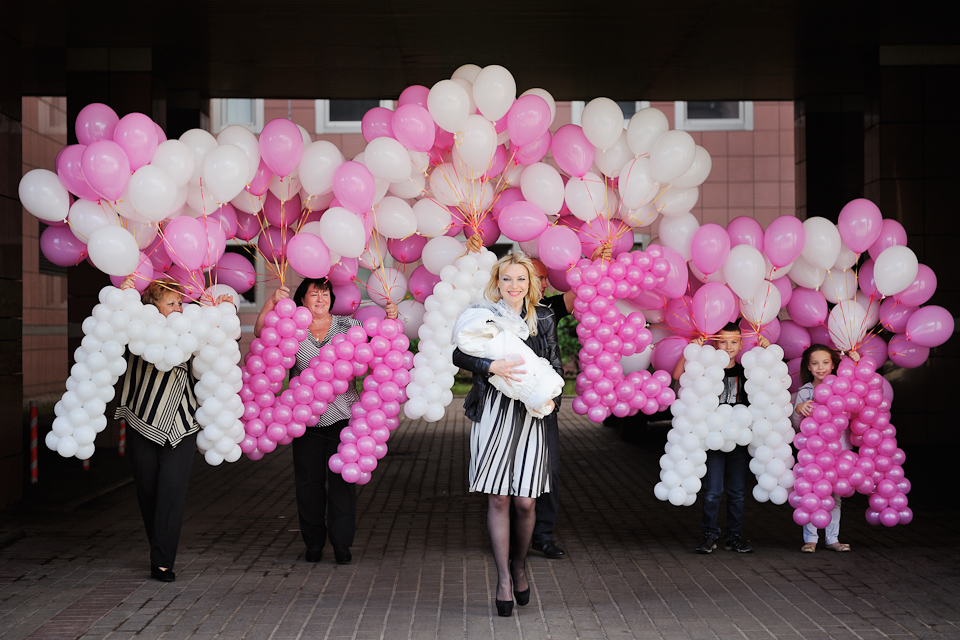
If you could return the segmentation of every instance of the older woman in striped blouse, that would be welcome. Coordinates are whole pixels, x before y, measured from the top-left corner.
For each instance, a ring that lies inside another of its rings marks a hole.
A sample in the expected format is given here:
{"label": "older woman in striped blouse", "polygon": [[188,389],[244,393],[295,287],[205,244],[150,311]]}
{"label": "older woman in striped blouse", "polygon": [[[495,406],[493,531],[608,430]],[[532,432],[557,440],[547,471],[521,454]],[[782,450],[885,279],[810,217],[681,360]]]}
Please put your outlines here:
{"label": "older woman in striped blouse", "polygon": [[[352,561],[351,547],[355,531],[356,501],[355,485],[348,482],[328,468],[329,458],[337,452],[341,430],[348,425],[352,405],[360,400],[355,385],[351,384],[346,392],[336,396],[321,416],[317,424],[309,426],[304,435],[292,441],[296,496],[301,533],[306,548],[305,559],[309,562],[319,562],[328,536],[333,548],[335,561],[341,565]],[[307,337],[301,342],[291,376],[296,377],[309,366],[310,362],[334,336],[362,323],[352,318],[331,314],[336,299],[331,283],[325,278],[307,278],[302,281],[291,299],[313,314]],[[266,323],[266,316],[282,298],[290,298],[290,290],[282,285],[268,300],[262,309],[255,324],[254,333],[259,336]],[[386,306],[386,317],[394,319],[398,316],[396,304],[391,303]]]}
{"label": "older woman in striped blouse", "polygon": [[[182,525],[188,483],[200,428],[194,417],[199,404],[194,391],[195,380],[188,361],[165,372],[159,370],[141,357],[127,351],[127,365],[115,418],[125,420],[131,428],[128,434],[138,501],[150,546],[151,578],[164,582],[175,581],[173,569]],[[142,303],[155,305],[164,317],[182,311],[183,289],[174,279],[165,278],[150,283],[141,296]],[[134,276],[128,276],[121,285],[121,289],[134,288]],[[233,302],[232,296],[219,296],[215,302]]]}

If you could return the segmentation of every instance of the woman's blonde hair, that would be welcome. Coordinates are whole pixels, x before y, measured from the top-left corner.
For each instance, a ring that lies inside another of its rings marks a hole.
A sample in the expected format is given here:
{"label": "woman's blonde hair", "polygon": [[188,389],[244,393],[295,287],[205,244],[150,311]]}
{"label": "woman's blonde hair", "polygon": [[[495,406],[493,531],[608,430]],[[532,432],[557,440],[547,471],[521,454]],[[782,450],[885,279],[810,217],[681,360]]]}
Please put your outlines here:
{"label": "woman's blonde hair", "polygon": [[526,269],[528,277],[528,290],[524,300],[524,308],[526,312],[526,321],[531,335],[537,335],[537,316],[535,307],[540,301],[542,297],[541,289],[539,285],[539,277],[530,258],[524,252],[514,252],[503,257],[492,267],[490,279],[484,290],[486,297],[494,302],[499,302],[502,297],[499,290],[499,280],[504,269],[512,265],[520,265]]}
{"label": "woman's blonde hair", "polygon": [[183,296],[184,292],[181,284],[172,278],[166,277],[151,282],[142,293],[141,300],[143,304],[152,304],[159,308],[161,300],[166,293],[173,292]]}

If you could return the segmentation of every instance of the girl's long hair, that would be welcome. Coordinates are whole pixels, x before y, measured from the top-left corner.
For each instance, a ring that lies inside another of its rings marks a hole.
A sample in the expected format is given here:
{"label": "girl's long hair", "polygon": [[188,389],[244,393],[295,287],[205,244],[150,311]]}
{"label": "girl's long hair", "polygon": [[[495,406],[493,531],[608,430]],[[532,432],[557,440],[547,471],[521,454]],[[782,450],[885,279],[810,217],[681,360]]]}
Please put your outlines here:
{"label": "girl's long hair", "polygon": [[503,270],[512,265],[520,265],[526,269],[528,277],[528,290],[524,300],[524,309],[526,313],[526,322],[531,336],[537,334],[537,324],[536,305],[540,302],[542,295],[536,270],[530,258],[524,252],[517,252],[505,255],[492,267],[490,279],[484,290],[486,297],[494,302],[499,302],[502,297],[499,290],[499,279]]}

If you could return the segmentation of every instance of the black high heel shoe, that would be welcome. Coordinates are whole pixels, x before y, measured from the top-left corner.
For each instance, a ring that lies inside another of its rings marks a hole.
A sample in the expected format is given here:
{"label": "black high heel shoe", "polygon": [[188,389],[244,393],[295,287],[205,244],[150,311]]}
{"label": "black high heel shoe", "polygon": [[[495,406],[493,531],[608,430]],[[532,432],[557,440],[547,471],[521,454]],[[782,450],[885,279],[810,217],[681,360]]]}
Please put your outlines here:
{"label": "black high heel shoe", "polygon": [[526,590],[522,591],[514,591],[514,595],[517,605],[521,606],[525,606],[530,602],[531,589],[529,586]]}
{"label": "black high heel shoe", "polygon": [[514,605],[514,600],[507,601],[503,601],[495,598],[495,603],[499,617],[511,617]]}

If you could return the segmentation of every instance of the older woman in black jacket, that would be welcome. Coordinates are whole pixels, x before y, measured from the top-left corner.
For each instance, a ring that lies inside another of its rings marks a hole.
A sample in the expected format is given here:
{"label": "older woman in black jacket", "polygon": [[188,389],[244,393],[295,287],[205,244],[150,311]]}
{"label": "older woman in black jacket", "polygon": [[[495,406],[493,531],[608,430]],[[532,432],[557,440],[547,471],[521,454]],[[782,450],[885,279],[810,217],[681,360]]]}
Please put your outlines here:
{"label": "older woman in black jacket", "polygon": [[[543,419],[534,416],[523,403],[500,393],[487,379],[496,374],[509,382],[518,382],[525,371],[523,362],[504,359],[493,360],[470,356],[456,348],[454,355],[454,364],[474,373],[472,388],[465,401],[466,416],[473,422],[471,441],[470,490],[488,494],[488,526],[498,571],[498,581],[495,602],[500,616],[512,615],[514,597],[520,606],[529,603],[530,589],[525,569],[525,562],[535,522],[535,504],[537,496],[550,489],[550,462]],[[550,308],[538,305],[541,293],[535,268],[529,258],[521,253],[513,253],[499,260],[494,266],[485,292],[496,314],[518,327],[518,336],[538,356],[547,359],[557,373],[562,373],[554,314]],[[547,413],[557,411],[559,399],[559,395],[547,406]]]}

